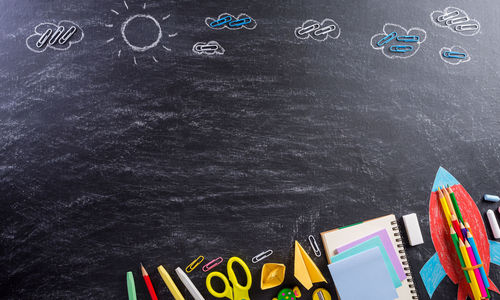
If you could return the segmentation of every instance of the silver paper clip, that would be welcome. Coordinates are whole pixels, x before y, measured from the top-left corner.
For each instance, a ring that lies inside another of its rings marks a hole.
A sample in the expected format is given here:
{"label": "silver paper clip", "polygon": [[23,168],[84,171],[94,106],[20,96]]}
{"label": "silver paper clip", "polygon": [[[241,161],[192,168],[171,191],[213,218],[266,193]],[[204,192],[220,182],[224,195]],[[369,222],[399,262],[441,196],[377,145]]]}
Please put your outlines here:
{"label": "silver paper clip", "polygon": [[321,256],[321,252],[315,239],[313,235],[309,235],[308,238],[310,244],[313,250],[316,257],[320,257]]}
{"label": "silver paper clip", "polygon": [[320,24],[318,23],[314,23],[316,24],[313,24],[301,29],[297,32],[300,35],[304,35],[316,30],[320,28]]}
{"label": "silver paper clip", "polygon": [[315,31],[314,32],[314,33],[316,36],[324,34],[327,34],[335,30],[336,28],[336,26],[334,25],[330,25],[319,29]]}
{"label": "silver paper clip", "polygon": [[455,10],[442,15],[437,18],[437,21],[442,22],[455,17],[459,15],[461,13],[457,10]]}
{"label": "silver paper clip", "polygon": [[460,17],[447,20],[445,23],[449,26],[458,24],[467,22],[470,19],[466,16],[462,17]]}
{"label": "silver paper clip", "polygon": [[273,254],[273,250],[269,250],[262,252],[258,254],[252,258],[252,263],[256,263],[260,261],[265,259]]}
{"label": "silver paper clip", "polygon": [[49,41],[49,45],[53,45],[58,41],[60,37],[63,33],[65,29],[64,26],[59,26],[54,33]]}
{"label": "silver paper clip", "polygon": [[52,33],[52,29],[47,29],[44,33],[39,39],[36,44],[37,47],[40,48],[44,46],[47,41],[50,37]]}
{"label": "silver paper clip", "polygon": [[393,32],[387,35],[383,38],[378,41],[377,44],[378,47],[382,47],[384,45],[388,43],[392,40],[397,36],[397,33],[395,32]]}
{"label": "silver paper clip", "polygon": [[206,272],[217,266],[223,262],[223,258],[221,257],[219,257],[211,261],[202,267],[203,272]]}
{"label": "silver paper clip", "polygon": [[77,30],[78,29],[74,26],[71,26],[67,32],[63,34],[59,40],[59,44],[64,44],[74,35]]}
{"label": "silver paper clip", "polygon": [[479,26],[476,24],[466,24],[462,25],[456,25],[455,28],[456,31],[471,31],[479,29]]}

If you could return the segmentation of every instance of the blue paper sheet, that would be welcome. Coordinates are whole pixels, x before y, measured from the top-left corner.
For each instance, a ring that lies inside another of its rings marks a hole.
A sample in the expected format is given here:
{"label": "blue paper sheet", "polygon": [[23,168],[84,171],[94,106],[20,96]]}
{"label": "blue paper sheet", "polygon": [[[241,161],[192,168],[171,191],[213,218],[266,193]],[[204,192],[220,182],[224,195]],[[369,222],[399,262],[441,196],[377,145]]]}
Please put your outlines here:
{"label": "blue paper sheet", "polygon": [[336,255],[330,258],[332,263],[338,261],[345,259],[345,258],[365,251],[372,248],[377,248],[380,250],[383,260],[388,271],[395,288],[402,286],[402,284],[389,256],[386,251],[383,243],[379,236],[376,236],[347,250]]}
{"label": "blue paper sheet", "polygon": [[375,247],[353,255],[332,263],[328,265],[332,277],[339,295],[339,298],[343,300],[357,300],[361,299],[380,300],[388,300],[397,299],[398,295],[395,288],[380,249]]}

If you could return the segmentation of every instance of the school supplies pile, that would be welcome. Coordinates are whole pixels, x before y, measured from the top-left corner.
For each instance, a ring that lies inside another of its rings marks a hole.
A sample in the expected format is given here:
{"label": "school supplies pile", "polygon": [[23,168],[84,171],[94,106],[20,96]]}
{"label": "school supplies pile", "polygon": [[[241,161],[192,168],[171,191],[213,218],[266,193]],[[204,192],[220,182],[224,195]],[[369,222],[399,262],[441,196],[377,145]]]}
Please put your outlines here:
{"label": "school supplies pile", "polygon": [[341,300],[376,299],[384,300],[391,299],[402,299],[409,300],[418,299],[415,289],[396,220],[394,215],[386,216],[345,227],[321,233],[330,272]]}

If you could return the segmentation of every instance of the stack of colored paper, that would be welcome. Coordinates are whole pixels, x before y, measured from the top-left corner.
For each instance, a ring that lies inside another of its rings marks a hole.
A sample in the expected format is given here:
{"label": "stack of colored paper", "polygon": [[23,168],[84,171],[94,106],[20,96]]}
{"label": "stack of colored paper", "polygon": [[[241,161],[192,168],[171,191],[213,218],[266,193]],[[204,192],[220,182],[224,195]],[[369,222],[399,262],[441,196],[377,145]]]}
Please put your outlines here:
{"label": "stack of colored paper", "polygon": [[416,296],[404,253],[404,249],[400,242],[399,233],[394,215],[390,215],[358,224],[322,233],[322,237],[325,250],[329,258],[329,269],[340,300],[351,300],[368,299],[375,300],[412,299]]}

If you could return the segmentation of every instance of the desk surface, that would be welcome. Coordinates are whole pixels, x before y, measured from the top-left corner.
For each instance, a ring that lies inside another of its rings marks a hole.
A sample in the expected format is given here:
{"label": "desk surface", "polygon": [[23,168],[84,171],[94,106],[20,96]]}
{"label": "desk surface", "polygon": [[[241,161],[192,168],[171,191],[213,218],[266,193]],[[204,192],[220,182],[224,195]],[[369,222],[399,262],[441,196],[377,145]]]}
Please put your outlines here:
{"label": "desk surface", "polygon": [[[469,37],[434,25],[429,15],[450,5],[433,1],[245,1],[146,1],[127,1],[128,10],[123,1],[0,1],[0,200],[0,294],[10,299],[101,299],[126,297],[125,272],[133,269],[140,299],[146,299],[146,288],[140,278],[139,263],[146,265],[162,299],[168,299],[168,293],[155,269],[161,263],[171,272],[177,266],[184,267],[200,254],[208,258],[239,256],[247,261],[260,252],[272,248],[275,254],[267,261],[287,264],[287,283],[293,286],[293,242],[298,239],[308,251],[307,237],[329,229],[392,213],[399,217],[410,212],[417,212],[426,244],[407,250],[421,299],[428,299],[417,272],[434,252],[428,225],[428,199],[435,173],[441,164],[456,176],[477,202],[481,213],[496,206],[480,202],[481,193],[497,193],[500,185],[500,111],[499,8],[495,0],[455,3],[481,24],[480,33]],[[407,29],[418,26],[427,36],[413,57],[392,59],[370,46],[371,37],[382,32],[385,23],[395,23]],[[64,50],[47,47],[41,54],[29,50],[26,40],[41,22],[57,23],[63,19],[73,22],[85,33],[81,41]],[[342,29],[339,37],[321,41],[297,38],[293,32],[309,19],[321,23],[328,17]],[[258,24],[253,30],[212,30],[204,20],[226,12],[236,16],[244,12]],[[439,49],[456,45],[466,48],[471,60],[455,66],[441,60]],[[192,49],[196,42],[216,41],[225,51],[223,55],[195,54]],[[122,37],[122,30],[131,45],[152,45],[159,36],[155,21],[144,17],[124,22],[134,15],[150,15],[160,26],[162,33],[157,46],[135,53]],[[257,286],[261,265],[249,263],[254,277],[253,299],[269,299],[277,290],[262,292]],[[457,289],[448,278],[437,289],[434,299],[455,299]],[[205,296],[205,274],[198,270],[191,277]],[[500,284],[498,266],[492,267],[492,279]],[[325,258],[314,259],[325,273]]]}

